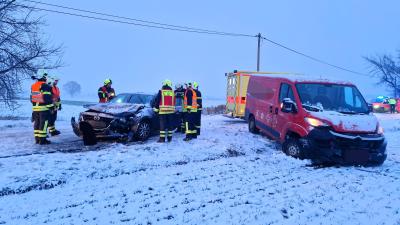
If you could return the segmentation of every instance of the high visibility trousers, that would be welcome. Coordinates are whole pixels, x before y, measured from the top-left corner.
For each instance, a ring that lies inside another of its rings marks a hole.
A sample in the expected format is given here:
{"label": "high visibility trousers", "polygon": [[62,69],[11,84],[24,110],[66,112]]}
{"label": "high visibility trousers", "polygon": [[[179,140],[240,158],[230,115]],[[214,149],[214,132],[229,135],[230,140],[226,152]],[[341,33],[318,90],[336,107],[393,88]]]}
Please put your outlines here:
{"label": "high visibility trousers", "polygon": [[45,110],[47,111],[35,111],[32,113],[32,117],[34,124],[34,134],[35,138],[44,139],[47,137],[47,132],[49,121],[51,118],[51,114],[49,110]]}
{"label": "high visibility trousers", "polygon": [[197,131],[195,125],[196,112],[189,112],[191,113],[186,113],[185,120],[185,129],[186,137],[191,138],[198,136],[196,135]]}
{"label": "high visibility trousers", "polygon": [[164,138],[167,137],[170,139],[172,138],[174,128],[173,127],[173,114],[159,114],[160,130],[160,138]]}
{"label": "high visibility trousers", "polygon": [[56,130],[55,126],[55,122],[57,119],[57,110],[53,110],[55,111],[51,112],[49,123],[49,125],[48,129],[50,133],[55,132]]}
{"label": "high visibility trousers", "polygon": [[195,134],[200,135],[201,125],[201,116],[202,112],[203,111],[199,110],[195,113],[195,125],[197,133]]}

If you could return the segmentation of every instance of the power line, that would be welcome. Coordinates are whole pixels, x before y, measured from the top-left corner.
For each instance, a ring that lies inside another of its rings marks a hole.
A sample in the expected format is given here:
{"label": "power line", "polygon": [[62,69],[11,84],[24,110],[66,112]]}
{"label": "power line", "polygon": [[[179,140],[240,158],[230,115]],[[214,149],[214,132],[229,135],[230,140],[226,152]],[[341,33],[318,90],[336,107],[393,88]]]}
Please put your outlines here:
{"label": "power line", "polygon": [[[123,24],[152,28],[175,31],[203,34],[226,36],[243,37],[249,37],[265,40],[277,46],[304,57],[316,62],[347,72],[358,75],[371,77],[369,75],[365,74],[340,66],[336,65],[293,49],[263,36],[258,36],[261,34],[254,35],[239,33],[226,32],[185,26],[176,25],[145,20],[121,16],[114,15],[106,13],[75,8],[59,5],[47,3],[31,0],[24,0],[22,1],[38,4],[70,10],[97,15],[115,18],[117,19],[112,19],[82,14],[51,9],[41,8],[34,6],[21,5],[21,6],[32,9],[42,11],[72,16],[116,23]],[[127,22],[129,21],[134,21],[136,22]],[[122,20],[116,20],[118,19],[124,19]],[[122,21],[127,19],[128,21]],[[259,49],[258,54],[259,56]]]}
{"label": "power line", "polygon": [[83,17],[93,19],[97,19],[112,22],[122,23],[139,26],[154,28],[171,30],[188,32],[199,33],[220,35],[231,36],[256,37],[256,35],[254,35],[239,33],[227,32],[212,30],[198,28],[186,26],[182,26],[163,23],[133,18],[114,15],[106,13],[87,10],[75,8],[59,5],[30,0],[24,0],[25,2],[29,2],[38,4],[60,8],[65,9],[97,15],[105,16],[114,18],[127,20],[132,21],[140,22],[141,23],[136,23],[117,20],[110,19],[84,15],[75,13],[70,13],[68,12],[49,9],[40,8],[35,6],[25,6],[38,10],[69,15]]}
{"label": "power line", "polygon": [[176,28],[194,30],[207,32],[216,33],[226,34],[229,35],[254,37],[256,35],[243,34],[237,33],[225,32],[213,30],[198,28],[186,26],[175,25],[164,23],[162,23],[151,21],[140,19],[133,18],[129,17],[119,16],[111,14],[100,12],[82,9],[75,8],[61,5],[46,3],[38,1],[30,0],[25,0],[23,1],[28,2],[49,6],[71,10],[99,15],[104,16],[133,21],[157,25],[166,26]]}
{"label": "power line", "polygon": [[335,65],[325,61],[298,51],[284,45],[276,42],[267,38],[263,37],[261,38],[275,45],[285,49],[294,53],[300,55],[309,59],[317,62],[334,68],[351,73],[358,75],[371,77],[370,76],[370,75],[365,74],[355,71],[339,66]]}

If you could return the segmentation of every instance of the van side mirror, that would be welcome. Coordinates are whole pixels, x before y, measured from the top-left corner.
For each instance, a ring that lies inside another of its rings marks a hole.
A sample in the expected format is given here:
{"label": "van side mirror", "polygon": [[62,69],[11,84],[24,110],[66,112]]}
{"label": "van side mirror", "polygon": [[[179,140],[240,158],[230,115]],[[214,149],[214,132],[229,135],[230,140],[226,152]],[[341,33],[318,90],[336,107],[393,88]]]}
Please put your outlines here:
{"label": "van side mirror", "polygon": [[287,98],[283,99],[281,106],[281,111],[285,113],[297,113],[297,106],[295,102],[291,99],[290,98]]}

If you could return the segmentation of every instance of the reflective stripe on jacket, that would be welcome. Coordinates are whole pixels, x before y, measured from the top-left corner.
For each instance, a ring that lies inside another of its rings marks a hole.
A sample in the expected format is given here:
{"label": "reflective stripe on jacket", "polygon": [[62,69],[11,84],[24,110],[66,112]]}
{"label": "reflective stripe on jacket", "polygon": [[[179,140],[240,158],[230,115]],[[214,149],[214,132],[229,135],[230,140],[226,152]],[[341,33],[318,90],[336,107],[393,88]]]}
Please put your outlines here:
{"label": "reflective stripe on jacket", "polygon": [[162,89],[161,92],[161,96],[159,104],[159,114],[170,114],[175,112],[175,98],[174,91],[169,89]]}
{"label": "reflective stripe on jacket", "polygon": [[41,91],[41,86],[46,82],[42,81],[36,81],[31,87],[31,102],[33,103],[37,103],[42,104],[44,103],[44,99],[43,94]]}
{"label": "reflective stripe on jacket", "polygon": [[107,89],[105,86],[101,86],[103,87],[100,87],[98,91],[99,101],[100,103],[104,103],[108,102],[108,98]]}
{"label": "reflective stripe on jacket", "polygon": [[191,112],[197,112],[198,105],[197,104],[197,97],[196,92],[191,88],[187,88],[189,89],[186,89],[184,97],[184,110],[182,111],[187,112],[188,108],[189,110],[190,108]]}
{"label": "reflective stripe on jacket", "polygon": [[33,105],[32,111],[46,111],[50,109],[50,108],[54,106],[52,103],[52,98],[51,87],[47,85],[44,81],[36,81],[31,87],[31,101]]}
{"label": "reflective stripe on jacket", "polygon": [[52,86],[53,102],[57,107],[59,107],[61,103],[60,95],[60,91],[58,87],[56,86]]}
{"label": "reflective stripe on jacket", "polygon": [[396,99],[389,99],[389,101],[388,101],[390,105],[395,105],[397,103]]}

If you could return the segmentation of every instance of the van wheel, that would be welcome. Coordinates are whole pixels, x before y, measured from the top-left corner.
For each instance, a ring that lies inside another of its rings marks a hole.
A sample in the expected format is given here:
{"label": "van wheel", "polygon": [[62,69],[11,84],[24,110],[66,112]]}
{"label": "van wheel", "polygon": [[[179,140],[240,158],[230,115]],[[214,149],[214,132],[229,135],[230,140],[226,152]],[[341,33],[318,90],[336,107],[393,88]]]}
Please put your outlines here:
{"label": "van wheel", "polygon": [[259,129],[256,127],[255,120],[254,116],[250,116],[248,124],[249,132],[254,133],[252,134],[257,134],[259,133]]}
{"label": "van wheel", "polygon": [[293,137],[289,138],[284,142],[282,146],[283,150],[284,153],[295,158],[304,159],[304,154],[303,149],[298,139],[296,138],[291,138]]}
{"label": "van wheel", "polygon": [[149,122],[147,121],[141,121],[138,125],[137,129],[135,133],[135,139],[140,141],[144,141],[148,139],[151,133],[151,127]]}

